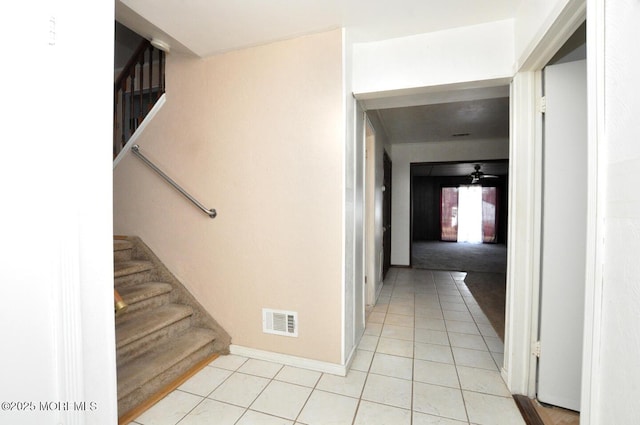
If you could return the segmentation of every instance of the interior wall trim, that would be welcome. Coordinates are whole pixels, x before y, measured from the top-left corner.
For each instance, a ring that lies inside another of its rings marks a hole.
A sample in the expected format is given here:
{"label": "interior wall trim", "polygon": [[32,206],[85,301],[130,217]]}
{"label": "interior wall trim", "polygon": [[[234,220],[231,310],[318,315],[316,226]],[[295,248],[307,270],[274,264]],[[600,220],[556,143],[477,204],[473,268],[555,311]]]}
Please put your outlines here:
{"label": "interior wall trim", "polygon": [[[64,234],[60,234],[60,243],[59,248],[57,289],[52,291],[54,299],[55,311],[57,315],[57,323],[54,329],[54,335],[57,345],[57,368],[60,400],[85,400],[85,389],[82,375],[84,367],[84,353],[82,349],[82,307],[80,279],[80,260],[79,235],[76,228],[67,218],[62,225],[65,229]],[[71,423],[75,415],[72,411],[64,410],[60,412],[60,418]]]}
{"label": "interior wall trim", "polygon": [[586,18],[586,0],[569,0],[565,6],[559,11],[550,14],[549,22],[542,26],[538,34],[534,38],[517,61],[515,69],[518,71],[536,71],[542,69],[584,21]]}
{"label": "interior wall trim", "polygon": [[113,162],[113,168],[114,170],[126,154],[136,142],[137,140],[144,131],[146,127],[154,118],[166,102],[166,93],[163,93],[146,116],[142,122],[138,127],[134,133],[116,157]]}
{"label": "interior wall trim", "polygon": [[254,359],[278,363],[288,366],[296,367],[340,376],[346,376],[354,355],[355,349],[351,352],[348,360],[345,365],[338,364],[284,354],[278,353],[233,344],[229,346],[231,354],[248,357]]}
{"label": "interior wall trim", "polygon": [[503,366],[507,385],[513,394],[523,394],[535,398],[537,365],[532,356],[532,346],[537,341],[540,270],[540,209],[541,181],[540,176],[541,164],[540,153],[542,137],[539,114],[536,107],[541,91],[540,84],[540,71],[586,18],[586,0],[569,0],[561,9],[551,13],[547,22],[541,26],[539,32],[515,64],[516,74],[512,82],[510,154],[509,215],[508,235],[510,241],[508,254],[507,295],[505,341],[505,362]]}

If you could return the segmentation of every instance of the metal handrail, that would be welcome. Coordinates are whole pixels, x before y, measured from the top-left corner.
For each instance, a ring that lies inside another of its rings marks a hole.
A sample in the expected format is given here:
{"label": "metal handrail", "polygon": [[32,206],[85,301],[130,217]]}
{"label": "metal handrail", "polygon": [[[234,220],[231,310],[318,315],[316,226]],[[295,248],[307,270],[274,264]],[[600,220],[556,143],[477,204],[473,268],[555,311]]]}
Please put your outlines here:
{"label": "metal handrail", "polygon": [[217,215],[216,209],[208,209],[202,204],[187,192],[161,170],[147,158],[139,151],[139,147],[137,144],[130,147],[134,154],[163,178],[178,191],[211,218],[215,218]]}

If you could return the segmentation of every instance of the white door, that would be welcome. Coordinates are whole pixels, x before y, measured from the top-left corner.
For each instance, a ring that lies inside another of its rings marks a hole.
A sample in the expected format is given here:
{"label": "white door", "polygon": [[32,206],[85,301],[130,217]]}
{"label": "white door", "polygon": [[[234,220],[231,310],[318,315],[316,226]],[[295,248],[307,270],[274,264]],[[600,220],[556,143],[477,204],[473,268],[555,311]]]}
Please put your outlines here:
{"label": "white door", "polygon": [[586,62],[582,60],[546,67],[544,72],[546,105],[544,120],[543,169],[542,242],[540,317],[540,357],[538,367],[538,383],[537,396],[540,401],[574,410],[580,411],[581,370],[584,311],[586,245],[587,167],[587,129]]}

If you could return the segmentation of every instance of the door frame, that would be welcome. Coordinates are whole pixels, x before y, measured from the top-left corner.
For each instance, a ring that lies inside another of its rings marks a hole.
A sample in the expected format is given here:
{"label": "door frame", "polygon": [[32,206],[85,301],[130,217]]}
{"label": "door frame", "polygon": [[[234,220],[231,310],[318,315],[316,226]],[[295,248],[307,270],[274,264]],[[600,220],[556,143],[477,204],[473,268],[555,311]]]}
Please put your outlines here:
{"label": "door frame", "polygon": [[377,232],[375,216],[376,216],[376,177],[379,170],[376,169],[376,131],[365,112],[364,115],[364,128],[363,132],[365,149],[365,175],[364,184],[365,188],[364,192],[365,218],[364,230],[365,238],[365,304],[368,306],[375,304],[380,283],[378,280],[378,275],[377,271],[379,268],[377,257],[377,240],[376,236]]}
{"label": "door frame", "polygon": [[512,393],[535,397],[537,368],[535,356],[538,332],[540,281],[541,218],[542,184],[541,176],[542,164],[542,117],[539,111],[539,100],[542,95],[542,69],[584,20],[585,16],[583,0],[569,2],[565,10],[541,37],[537,44],[522,62],[511,83],[511,121],[509,177],[509,215],[508,233],[510,240],[508,248],[506,309],[503,376]]}
{"label": "door frame", "polygon": [[[391,234],[390,225],[386,231],[384,220],[386,216],[390,219],[391,209],[390,201],[391,191],[391,160],[384,146],[377,137],[375,127],[365,112],[364,114],[363,134],[365,149],[365,177],[364,181],[365,191],[365,226],[365,299],[368,306],[374,305],[381,290],[385,274],[385,258],[388,258],[390,267],[390,240],[386,247],[384,242],[385,236]],[[385,175],[385,165],[388,161],[389,167],[389,174]],[[385,201],[389,202],[389,210],[385,213]]]}
{"label": "door frame", "polygon": [[[382,217],[383,233],[382,237],[383,241],[382,278],[384,279],[391,265],[391,249],[392,231],[391,227],[392,219],[392,178],[393,164],[390,156],[384,148],[383,151],[383,186],[384,188],[382,196]],[[388,243],[384,244],[386,239]],[[384,220],[386,216],[388,220]]]}
{"label": "door frame", "polygon": [[[587,224],[586,289],[583,360],[581,424],[587,425],[598,415],[591,408],[598,405],[599,394],[592,384],[594,377],[601,374],[598,364],[598,348],[600,341],[602,261],[605,255],[602,243],[604,209],[597,190],[603,186],[603,166],[598,163],[598,154],[604,149],[599,143],[599,136],[603,128],[604,97],[602,91],[604,85],[603,64],[604,42],[604,3],[596,0],[569,0],[545,32],[519,63],[512,84],[512,115],[510,146],[511,157],[510,169],[519,173],[510,172],[511,199],[510,204],[511,218],[518,212],[518,223],[509,220],[509,237],[521,236],[516,240],[511,240],[508,268],[507,297],[507,329],[503,375],[512,393],[535,397],[536,362],[534,353],[538,328],[540,244],[541,156],[541,119],[537,110],[541,87],[541,70],[556,52],[586,18],[588,9],[587,43],[588,141],[588,188]],[[517,250],[521,253],[519,258],[512,254]]]}

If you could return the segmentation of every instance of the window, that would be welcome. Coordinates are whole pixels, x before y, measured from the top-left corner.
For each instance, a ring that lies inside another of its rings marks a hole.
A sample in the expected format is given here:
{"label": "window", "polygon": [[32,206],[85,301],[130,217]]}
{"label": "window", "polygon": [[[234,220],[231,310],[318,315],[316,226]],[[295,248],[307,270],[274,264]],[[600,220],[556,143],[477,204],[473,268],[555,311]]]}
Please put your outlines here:
{"label": "window", "polygon": [[447,187],[442,188],[441,197],[441,239],[444,241],[457,241],[457,236],[458,226],[457,222],[458,204],[458,188],[454,187]]}
{"label": "window", "polygon": [[494,187],[482,187],[482,225],[483,243],[496,243],[497,241],[496,229],[497,209],[497,189]]}
{"label": "window", "polygon": [[497,189],[494,187],[484,187],[477,185],[456,187],[443,187],[441,193],[441,240],[446,241],[452,241],[474,243],[496,243]]}

